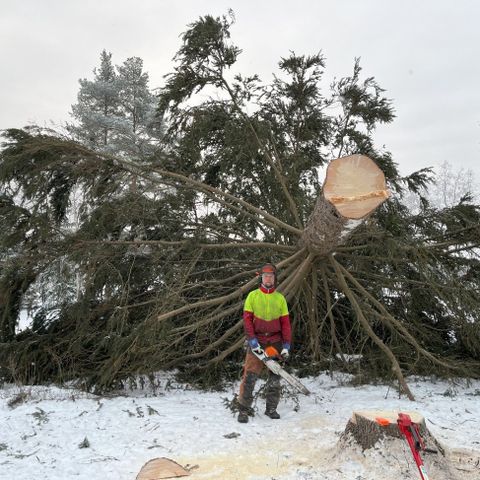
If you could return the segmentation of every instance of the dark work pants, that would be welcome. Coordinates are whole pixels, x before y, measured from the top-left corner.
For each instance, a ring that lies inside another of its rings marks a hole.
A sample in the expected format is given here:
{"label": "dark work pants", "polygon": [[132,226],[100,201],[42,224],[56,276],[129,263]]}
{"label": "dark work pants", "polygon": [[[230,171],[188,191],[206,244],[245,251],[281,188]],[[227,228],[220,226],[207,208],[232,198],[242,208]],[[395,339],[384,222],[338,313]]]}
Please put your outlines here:
{"label": "dark work pants", "polygon": [[[240,386],[239,399],[238,399],[240,408],[248,411],[253,403],[253,393],[256,382],[260,374],[265,367],[264,363],[256,356],[252,353],[250,348],[248,348],[246,355],[243,371],[243,378]],[[279,376],[268,370],[268,376],[266,384],[266,411],[276,410],[280,399],[281,385]],[[282,349],[282,343],[273,345],[279,351]],[[267,345],[262,345],[263,349]]]}

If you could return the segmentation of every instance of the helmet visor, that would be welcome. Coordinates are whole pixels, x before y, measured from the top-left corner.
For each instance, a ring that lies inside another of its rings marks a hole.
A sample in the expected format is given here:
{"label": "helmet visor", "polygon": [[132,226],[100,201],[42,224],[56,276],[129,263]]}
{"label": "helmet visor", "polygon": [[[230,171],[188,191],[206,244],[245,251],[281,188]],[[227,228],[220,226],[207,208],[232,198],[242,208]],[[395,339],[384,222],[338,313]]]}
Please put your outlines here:
{"label": "helmet visor", "polygon": [[273,272],[263,272],[261,278],[262,280],[262,284],[266,286],[273,286],[275,282],[275,273]]}

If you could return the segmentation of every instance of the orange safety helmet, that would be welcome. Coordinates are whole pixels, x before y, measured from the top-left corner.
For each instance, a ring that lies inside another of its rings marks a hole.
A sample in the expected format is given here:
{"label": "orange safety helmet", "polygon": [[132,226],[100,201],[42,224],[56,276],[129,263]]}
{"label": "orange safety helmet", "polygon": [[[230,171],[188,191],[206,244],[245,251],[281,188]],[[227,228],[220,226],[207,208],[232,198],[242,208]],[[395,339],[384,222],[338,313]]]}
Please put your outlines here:
{"label": "orange safety helmet", "polygon": [[276,266],[270,263],[266,263],[268,264],[263,265],[259,273],[261,275],[264,273],[272,273],[276,275]]}

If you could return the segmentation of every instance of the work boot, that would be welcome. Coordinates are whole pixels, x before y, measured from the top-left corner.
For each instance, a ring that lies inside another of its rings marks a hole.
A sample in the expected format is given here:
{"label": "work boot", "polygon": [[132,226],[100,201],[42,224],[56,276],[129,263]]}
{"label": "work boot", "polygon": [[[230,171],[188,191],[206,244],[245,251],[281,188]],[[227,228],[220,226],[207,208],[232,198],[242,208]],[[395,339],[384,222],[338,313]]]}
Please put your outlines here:
{"label": "work boot", "polygon": [[265,415],[266,415],[272,419],[280,419],[280,416],[278,412],[274,409],[268,409],[265,411]]}
{"label": "work boot", "polygon": [[239,423],[248,423],[249,420],[248,415],[246,411],[240,410],[238,415],[237,419]]}

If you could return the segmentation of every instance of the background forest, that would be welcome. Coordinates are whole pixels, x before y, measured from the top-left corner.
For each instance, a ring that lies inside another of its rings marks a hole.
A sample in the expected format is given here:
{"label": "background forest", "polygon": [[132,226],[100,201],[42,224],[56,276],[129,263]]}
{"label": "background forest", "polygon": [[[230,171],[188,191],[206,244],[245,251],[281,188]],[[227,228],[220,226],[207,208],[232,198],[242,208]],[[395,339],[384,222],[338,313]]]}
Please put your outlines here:
{"label": "background forest", "polygon": [[[243,343],[241,315],[244,295],[257,285],[255,273],[264,261],[278,264],[280,288],[290,303],[294,335],[292,366],[311,375],[327,368],[341,368],[357,374],[359,379],[421,374],[480,376],[480,262],[480,204],[475,179],[458,164],[444,164],[440,172],[426,169],[401,177],[391,152],[374,144],[375,127],[394,121],[394,106],[372,76],[364,75],[359,60],[352,60],[352,74],[326,85],[323,76],[327,64],[322,55],[289,55],[280,60],[273,81],[267,84],[256,76],[243,76],[234,68],[241,51],[230,39],[231,18],[204,16],[189,26],[163,86],[152,91],[141,58],[133,57],[114,67],[111,53],[103,51],[92,79],[81,79],[77,103],[72,106],[72,122],[54,131],[36,126],[5,130],[0,155],[0,380],[27,383],[77,381],[86,388],[104,390],[175,366],[185,379],[211,387],[238,375]],[[303,235],[320,194],[326,166],[332,159],[356,153],[367,155],[382,169],[392,196],[342,242],[319,251],[305,244]],[[19,323],[26,312],[31,320],[26,326]],[[359,363],[348,362],[352,355],[362,355]]]}

